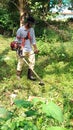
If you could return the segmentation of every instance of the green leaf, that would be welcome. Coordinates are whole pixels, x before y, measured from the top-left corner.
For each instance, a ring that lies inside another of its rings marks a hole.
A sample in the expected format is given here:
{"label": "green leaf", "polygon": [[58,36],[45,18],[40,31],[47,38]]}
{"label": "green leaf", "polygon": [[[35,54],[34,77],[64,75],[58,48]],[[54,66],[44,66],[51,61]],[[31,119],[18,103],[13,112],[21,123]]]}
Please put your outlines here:
{"label": "green leaf", "polygon": [[0,110],[0,121],[2,119],[7,120],[11,118],[12,116],[12,112],[7,111],[5,108],[1,107]]}
{"label": "green leaf", "polygon": [[36,126],[31,122],[26,122],[26,124],[24,124],[24,130],[38,130]]}
{"label": "green leaf", "polygon": [[58,106],[54,103],[52,102],[47,103],[49,104],[42,104],[42,110],[45,114],[46,113],[47,116],[50,117],[51,117],[59,121],[60,122],[64,121],[63,120],[63,115],[61,110],[59,106]]}
{"label": "green leaf", "polygon": [[14,102],[16,106],[21,107],[19,108],[24,107],[25,108],[32,107],[32,106],[31,102],[23,100],[15,100]]}
{"label": "green leaf", "polygon": [[28,110],[30,111],[26,111],[25,113],[28,117],[31,116],[37,115],[37,111],[35,110]]}
{"label": "green leaf", "polygon": [[1,107],[0,110],[0,118],[5,118],[7,114],[7,110],[5,108]]}
{"label": "green leaf", "polygon": [[46,130],[68,130],[66,128],[58,127],[50,127]]}

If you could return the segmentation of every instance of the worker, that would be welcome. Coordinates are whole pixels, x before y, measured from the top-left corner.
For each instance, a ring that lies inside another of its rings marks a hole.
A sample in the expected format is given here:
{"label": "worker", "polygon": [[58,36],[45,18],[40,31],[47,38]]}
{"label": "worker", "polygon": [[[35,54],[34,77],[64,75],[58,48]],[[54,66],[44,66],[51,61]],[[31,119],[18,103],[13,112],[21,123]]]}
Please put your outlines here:
{"label": "worker", "polygon": [[31,80],[36,80],[34,76],[33,75],[32,69],[33,70],[34,70],[35,62],[35,53],[36,55],[39,51],[36,44],[35,34],[33,26],[35,23],[35,21],[33,17],[28,17],[25,22],[23,26],[20,27],[17,31],[16,36],[16,40],[18,44],[20,47],[18,48],[20,48],[18,53],[18,57],[17,70],[17,78],[20,79],[23,66],[24,62],[23,57],[27,57],[28,59],[29,65],[28,69],[27,78]]}

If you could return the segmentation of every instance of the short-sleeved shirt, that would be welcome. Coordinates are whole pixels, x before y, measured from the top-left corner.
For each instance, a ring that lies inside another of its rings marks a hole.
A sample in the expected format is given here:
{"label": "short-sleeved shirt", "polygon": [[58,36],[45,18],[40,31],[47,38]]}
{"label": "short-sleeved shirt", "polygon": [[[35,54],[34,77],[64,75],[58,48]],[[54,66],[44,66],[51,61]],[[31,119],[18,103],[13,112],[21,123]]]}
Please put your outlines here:
{"label": "short-sleeved shirt", "polygon": [[[31,28],[28,30],[26,30],[25,26],[20,27],[17,31],[16,37],[16,41],[21,44],[22,42],[22,38],[28,37],[27,36],[29,31],[30,33],[31,40],[29,39],[25,40],[24,47],[24,51],[27,52],[31,51],[32,49],[32,45],[35,44],[36,44],[36,42],[34,30],[35,29]],[[20,38],[17,38],[18,37]]]}

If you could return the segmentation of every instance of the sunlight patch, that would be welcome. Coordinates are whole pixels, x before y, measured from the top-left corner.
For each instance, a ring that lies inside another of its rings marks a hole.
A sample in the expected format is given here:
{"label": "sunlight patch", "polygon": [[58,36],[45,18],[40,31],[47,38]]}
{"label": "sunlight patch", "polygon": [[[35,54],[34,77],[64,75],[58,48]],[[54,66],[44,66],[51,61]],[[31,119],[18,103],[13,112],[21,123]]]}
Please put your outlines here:
{"label": "sunlight patch", "polygon": [[5,57],[4,60],[10,60],[10,59],[9,55],[8,57]]}
{"label": "sunlight patch", "polygon": [[1,56],[1,61],[5,61],[10,60],[10,57],[8,55],[7,57],[3,56],[2,58]]}

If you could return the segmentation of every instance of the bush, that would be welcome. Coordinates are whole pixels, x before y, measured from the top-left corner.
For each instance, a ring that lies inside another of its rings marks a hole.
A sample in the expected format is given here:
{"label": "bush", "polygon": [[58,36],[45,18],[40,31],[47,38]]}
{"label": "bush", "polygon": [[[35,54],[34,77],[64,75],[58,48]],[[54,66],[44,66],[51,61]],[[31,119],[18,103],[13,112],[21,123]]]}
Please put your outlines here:
{"label": "bush", "polygon": [[18,13],[14,15],[14,14],[9,12],[5,9],[0,9],[0,18],[1,16],[0,21],[0,25],[1,27],[0,34],[7,35],[12,36],[10,35],[15,35],[16,31],[19,26],[19,24]]}

